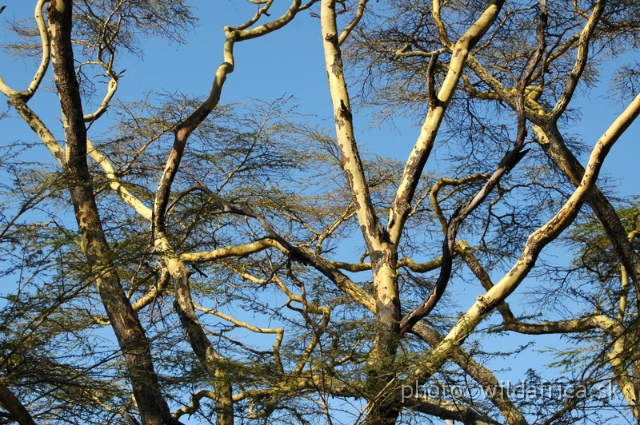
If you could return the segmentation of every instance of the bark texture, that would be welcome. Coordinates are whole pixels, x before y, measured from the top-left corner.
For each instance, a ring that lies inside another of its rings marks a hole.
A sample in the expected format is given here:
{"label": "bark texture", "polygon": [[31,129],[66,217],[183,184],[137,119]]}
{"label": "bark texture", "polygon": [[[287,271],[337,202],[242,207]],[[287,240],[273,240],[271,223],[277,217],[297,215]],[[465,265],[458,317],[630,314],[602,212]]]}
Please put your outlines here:
{"label": "bark texture", "polygon": [[169,424],[173,425],[181,423],[172,418],[168,406],[161,393],[157,375],[154,370],[149,342],[136,313],[125,295],[115,268],[110,261],[110,252],[99,217],[87,161],[87,137],[78,82],[76,78],[71,38],[73,2],[69,0],[52,0],[48,7],[54,77],[62,111],[66,148],[66,174],[77,223],[82,239],[82,247],[92,274],[96,281],[100,296],[125,359],[129,377],[142,420],[144,425]]}

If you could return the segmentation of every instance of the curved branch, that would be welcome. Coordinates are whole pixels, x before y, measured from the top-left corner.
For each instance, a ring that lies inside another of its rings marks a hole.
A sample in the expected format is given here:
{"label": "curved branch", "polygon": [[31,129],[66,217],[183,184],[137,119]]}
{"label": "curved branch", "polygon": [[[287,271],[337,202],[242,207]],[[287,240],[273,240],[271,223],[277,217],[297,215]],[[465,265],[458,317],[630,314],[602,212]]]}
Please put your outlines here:
{"label": "curved branch", "polygon": [[443,242],[442,255],[442,263],[439,276],[436,283],[422,303],[415,308],[400,321],[399,334],[400,338],[414,326],[419,321],[430,313],[436,305],[444,293],[450,278],[452,267],[454,246],[457,229],[456,223],[461,223],[457,219],[460,209],[454,212],[447,227],[446,235]]}
{"label": "curved branch", "polygon": [[8,97],[20,96],[25,103],[28,102],[37,90],[45,75],[50,63],[50,43],[48,31],[45,19],[42,12],[44,5],[50,0],[38,0],[35,7],[34,14],[34,18],[36,22],[41,40],[42,53],[40,64],[31,82],[26,90],[22,91],[17,91],[10,88],[0,76],[0,91]]}
{"label": "curved branch", "polygon": [[369,0],[359,0],[357,8],[356,13],[351,21],[343,30],[338,39],[338,44],[341,45],[346,41],[350,34],[353,30],[358,24],[363,16],[366,8],[366,6]]}
{"label": "curved branch", "polygon": [[279,18],[272,21],[251,29],[242,29],[234,30],[237,34],[237,40],[240,41],[248,40],[262,36],[282,28],[292,20],[300,10],[301,6],[301,0],[293,0],[287,11]]}
{"label": "curved branch", "polygon": [[538,256],[543,248],[557,237],[575,218],[580,208],[587,198],[598,176],[604,159],[613,145],[624,131],[640,113],[640,93],[620,116],[615,121],[598,141],[593,149],[584,175],[580,184],[556,215],[545,224],[530,235],[524,248],[518,260],[508,273],[488,291],[484,295],[480,296],[470,309],[462,316],[439,345],[432,350],[413,375],[421,379],[431,375],[445,362],[452,349],[460,345],[483,319],[500,303],[515,290],[533,267]]}
{"label": "curved branch", "polygon": [[569,75],[563,91],[555,106],[550,113],[551,118],[554,122],[565,111],[569,103],[572,98],[581,76],[586,66],[589,52],[589,42],[604,11],[606,0],[598,0],[594,7],[592,12],[585,26],[581,32],[578,43],[578,50],[576,59],[574,66]]}

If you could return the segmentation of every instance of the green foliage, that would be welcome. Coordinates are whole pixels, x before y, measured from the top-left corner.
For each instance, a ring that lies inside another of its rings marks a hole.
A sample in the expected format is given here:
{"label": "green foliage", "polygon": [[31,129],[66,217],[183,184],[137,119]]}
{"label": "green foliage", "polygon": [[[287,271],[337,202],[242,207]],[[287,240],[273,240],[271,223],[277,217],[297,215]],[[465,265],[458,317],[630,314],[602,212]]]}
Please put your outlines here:
{"label": "green foliage", "polygon": [[[497,21],[471,51],[450,102],[435,98],[459,52],[450,48],[494,1],[440,1],[444,33],[434,22],[433,2],[398,1],[367,4],[364,16],[342,46],[352,92],[361,89],[349,112],[342,98],[337,117],[362,123],[360,112],[372,112],[375,126],[402,115],[421,121],[446,105],[442,125],[423,124],[423,132],[436,134],[433,154],[408,198],[395,197],[427,148],[416,148],[407,164],[369,152],[363,144],[352,154],[291,97],[218,105],[205,117],[209,99],[180,93],[153,92],[132,103],[96,96],[128,75],[119,69],[122,54],[143,55],[148,38],[163,37],[182,44],[187,31],[208,20],[188,1],[83,0],[73,2],[75,68],[86,112],[99,107],[85,122],[95,150],[88,153],[91,180],[79,182],[69,178],[73,164],[41,160],[42,145],[9,140],[0,152],[0,277],[5,283],[0,292],[0,385],[8,387],[36,423],[137,424],[145,415],[143,403],[132,395],[132,369],[147,367],[157,375],[159,404],[168,404],[175,421],[225,424],[225,403],[238,423],[421,423],[445,419],[475,423],[605,423],[617,414],[629,421],[640,413],[627,389],[640,393],[637,317],[633,279],[625,279],[620,252],[600,215],[585,207],[560,239],[566,255],[557,261],[533,251],[537,230],[552,219],[576,189],[561,156],[532,127],[550,124],[575,160],[594,140],[581,141],[564,127],[581,119],[574,105],[553,118],[550,111],[568,92],[572,78],[581,94],[598,85],[601,67],[627,50],[637,47],[639,5],[632,1],[610,1],[587,41],[592,53],[577,73],[578,37],[597,5],[595,1],[549,2],[543,59],[535,67],[520,100],[515,91],[537,48],[543,5],[525,0],[505,2]],[[452,281],[435,308],[405,335],[398,335],[397,322],[428,300],[441,276],[452,219],[487,187],[488,182],[497,182],[484,201],[471,211],[452,238]],[[109,246],[90,265],[69,189],[89,188],[96,200],[100,229]],[[639,202],[634,198],[611,206],[628,237],[637,263]],[[22,57],[42,50],[34,24],[19,21],[10,28],[22,41],[11,40],[5,50]],[[257,3],[257,14],[244,26],[226,27],[227,48],[243,30],[277,20],[270,3]],[[99,285],[106,276],[113,276],[132,311],[113,311]],[[510,287],[498,302],[490,289],[513,276],[527,260],[524,249],[535,264],[527,280]],[[114,331],[116,314],[121,314],[129,332],[139,325],[146,338],[124,347]],[[616,78],[623,96],[635,89],[635,68],[622,66]],[[519,136],[528,153],[505,172],[504,160]],[[358,2],[337,2],[342,29],[352,21]],[[371,209],[361,201],[363,192],[348,165],[361,163]],[[407,203],[398,243],[392,242],[392,230],[402,201]],[[130,353],[148,350],[151,365],[132,364]],[[309,8],[313,17],[321,8],[313,1],[294,10],[299,21]],[[17,420],[7,401],[0,396],[1,418]],[[553,335],[552,348],[531,347],[542,334]],[[51,142],[30,117],[22,115],[42,141]],[[31,99],[0,87],[12,101]],[[163,185],[170,185],[165,209],[160,208]],[[412,393],[417,387],[434,389],[435,396]],[[393,285],[399,298],[385,299]],[[528,361],[531,355],[544,356],[544,361]]]}

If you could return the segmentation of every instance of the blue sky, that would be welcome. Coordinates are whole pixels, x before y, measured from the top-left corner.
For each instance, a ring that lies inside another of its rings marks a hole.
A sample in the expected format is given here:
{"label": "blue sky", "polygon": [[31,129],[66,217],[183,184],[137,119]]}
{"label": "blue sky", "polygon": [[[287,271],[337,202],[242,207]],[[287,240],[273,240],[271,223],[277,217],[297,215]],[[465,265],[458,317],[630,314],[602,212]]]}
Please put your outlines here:
{"label": "blue sky", "polygon": [[[318,18],[311,17],[308,11],[303,11],[293,22],[281,30],[262,38],[237,43],[235,50],[236,68],[229,76],[222,94],[221,103],[244,101],[251,98],[269,101],[285,95],[293,95],[299,102],[301,112],[316,115],[318,123],[332,129],[332,112],[326,82]],[[144,93],[154,91],[180,92],[196,96],[206,96],[216,68],[222,59],[223,25],[238,25],[257,8],[244,0],[223,0],[219,3],[206,0],[192,2],[197,6],[201,24],[186,36],[187,43],[182,45],[164,40],[141,40],[145,55],[138,57],[129,55],[117,60],[116,71],[127,70],[121,79],[117,98],[123,101],[140,100]],[[405,160],[419,128],[401,117],[394,120],[394,125],[374,126],[363,116],[356,118],[355,124],[359,134],[358,142],[381,155]],[[587,145],[592,145],[622,109],[621,103],[607,97],[607,84],[601,84],[595,92],[580,95],[583,118],[570,132],[581,135]],[[640,124],[635,123],[614,147],[604,168],[606,174],[620,181],[619,190],[621,195],[637,194],[637,172],[636,159],[640,154],[640,144],[636,135],[640,128]],[[4,54],[0,56],[0,73],[8,84],[18,89],[26,85],[35,70],[35,63],[30,59],[15,60]],[[33,11],[32,2],[21,0],[8,0],[7,7],[1,16],[0,20],[31,18]],[[0,123],[14,135],[22,131],[12,123],[10,130],[5,123]],[[637,56],[629,54],[619,59],[623,63],[632,62]],[[609,78],[611,69],[605,69],[602,76],[603,81]],[[0,44],[7,41],[6,34],[0,34]],[[45,117],[52,114],[34,107]],[[51,98],[45,108],[51,108]],[[52,86],[50,77],[45,83]],[[41,93],[34,102],[44,97]]]}

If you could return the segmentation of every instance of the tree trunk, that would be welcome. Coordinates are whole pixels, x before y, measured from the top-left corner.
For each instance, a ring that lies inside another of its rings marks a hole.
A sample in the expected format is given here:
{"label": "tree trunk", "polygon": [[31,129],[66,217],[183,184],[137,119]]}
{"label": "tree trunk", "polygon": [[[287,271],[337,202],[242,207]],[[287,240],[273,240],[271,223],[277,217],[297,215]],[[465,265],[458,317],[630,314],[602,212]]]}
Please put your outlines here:
{"label": "tree trunk", "polygon": [[154,370],[149,342],[136,313],[125,295],[115,268],[110,260],[111,256],[99,216],[87,162],[87,139],[78,82],[76,78],[71,39],[72,17],[72,0],[51,0],[48,8],[54,78],[61,105],[66,145],[66,174],[69,184],[70,193],[82,241],[82,248],[97,285],[100,296],[125,359],[136,402],[144,425],[181,424],[171,417],[169,408],[161,393],[157,375]]}
{"label": "tree trunk", "polygon": [[374,286],[376,290],[376,304],[375,337],[367,367],[367,398],[369,411],[366,420],[367,425],[380,425],[395,424],[401,411],[400,392],[387,389],[388,385],[395,377],[395,361],[397,349],[399,345],[400,303],[398,296],[397,277],[397,252],[392,244],[384,244],[384,250],[371,252]]}

